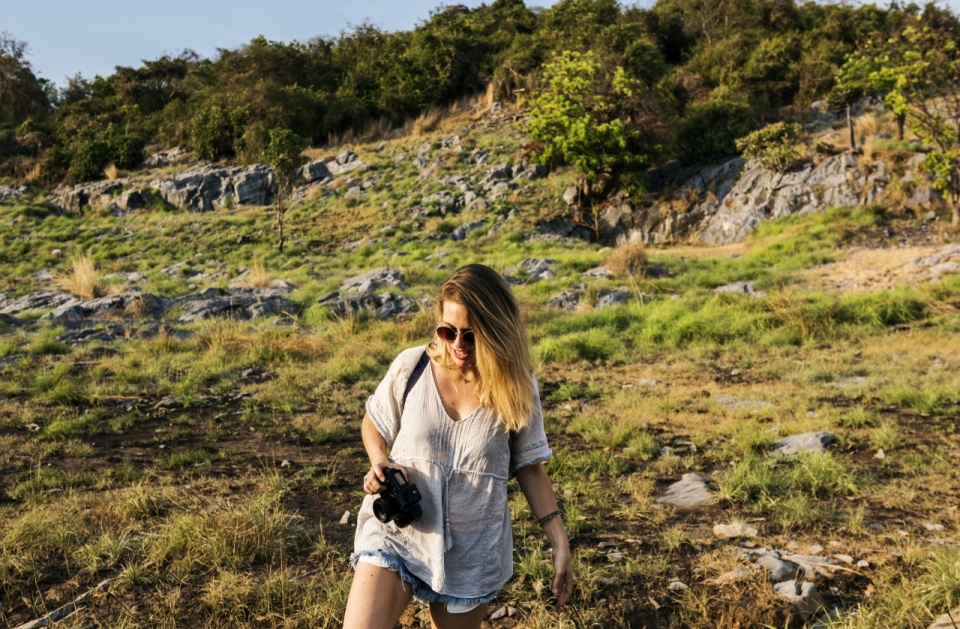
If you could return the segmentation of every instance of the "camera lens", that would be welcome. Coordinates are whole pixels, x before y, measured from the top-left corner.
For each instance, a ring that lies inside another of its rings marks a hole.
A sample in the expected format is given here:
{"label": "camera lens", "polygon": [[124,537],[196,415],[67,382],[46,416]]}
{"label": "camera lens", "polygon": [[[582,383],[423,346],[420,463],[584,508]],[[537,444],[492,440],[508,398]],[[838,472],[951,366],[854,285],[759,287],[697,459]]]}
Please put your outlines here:
{"label": "camera lens", "polygon": [[393,500],[389,501],[382,497],[375,499],[373,506],[374,516],[382,523],[388,523],[394,518],[399,508],[393,504]]}

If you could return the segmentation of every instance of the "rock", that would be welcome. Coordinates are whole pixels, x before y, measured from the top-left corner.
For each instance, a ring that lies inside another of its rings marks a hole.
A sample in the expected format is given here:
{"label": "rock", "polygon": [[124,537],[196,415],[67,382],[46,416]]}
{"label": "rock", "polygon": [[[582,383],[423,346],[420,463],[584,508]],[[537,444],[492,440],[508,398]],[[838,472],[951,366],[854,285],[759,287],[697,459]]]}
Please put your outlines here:
{"label": "rock", "polygon": [[359,158],[353,151],[345,150],[336,156],[336,163],[339,165],[345,165],[355,161]]}
{"label": "rock", "polygon": [[543,258],[528,258],[523,260],[515,266],[508,269],[504,274],[505,276],[530,282],[540,279],[551,279],[556,276],[551,269],[557,264],[556,260]]}
{"label": "rock", "polygon": [[399,316],[412,313],[417,302],[403,295],[395,296],[388,293],[384,293],[379,297],[380,305],[376,311],[377,316],[382,319],[387,320],[394,319]]}
{"label": "rock", "polygon": [[61,249],[53,249],[51,252],[51,256],[54,258],[58,258],[58,259],[63,257],[63,253]]}
{"label": "rock", "polygon": [[71,188],[60,187],[55,190],[53,205],[63,212],[80,213],[83,208],[97,204],[105,205],[109,203],[114,193],[120,192],[123,187],[122,181],[97,181],[78,185]]}
{"label": "rock", "polygon": [[938,617],[927,629],[955,629],[960,626],[960,607],[955,609]]}
{"label": "rock", "polygon": [[735,282],[715,288],[712,292],[719,293],[740,293],[755,297],[762,297],[767,295],[766,291],[756,291],[754,288],[753,282]]}
{"label": "rock", "polygon": [[346,199],[359,199],[363,197],[363,192],[360,186],[352,186],[344,193],[343,198]]}
{"label": "rock", "polygon": [[45,290],[25,295],[16,299],[7,301],[0,303],[0,314],[5,314],[16,315],[22,312],[33,310],[46,310],[58,307],[69,302],[74,301],[74,298],[68,293],[51,290]]}
{"label": "rock", "polygon": [[668,590],[676,592],[686,590],[690,588],[683,582],[676,580],[672,581],[668,584]]}
{"label": "rock", "polygon": [[523,162],[513,167],[512,172],[513,179],[530,180],[534,180],[546,177],[549,172],[548,167],[532,164],[528,162]]}
{"label": "rock", "polygon": [[770,581],[777,583],[787,580],[796,579],[797,567],[793,564],[783,561],[771,553],[765,553],[753,564],[767,571]]}
{"label": "rock", "polygon": [[632,291],[625,287],[620,287],[615,289],[600,289],[597,293],[597,298],[596,309],[600,309],[617,304],[629,303],[634,297]]}
{"label": "rock", "polygon": [[783,456],[792,456],[801,453],[822,453],[826,451],[826,446],[837,441],[834,436],[825,432],[818,431],[789,436],[782,439],[774,443],[772,451],[773,454]]}
{"label": "rock", "polygon": [[137,292],[111,295],[90,300],[71,300],[59,306],[52,312],[45,315],[40,319],[55,321],[59,323],[75,323],[90,319],[141,318],[160,318],[171,304],[171,300],[146,293]]}
{"label": "rock", "polygon": [[837,115],[832,110],[829,101],[823,100],[814,101],[810,106],[809,115],[811,120],[830,123],[837,119]]}
{"label": "rock", "polygon": [[35,272],[31,274],[32,279],[36,281],[41,283],[45,283],[50,282],[54,280],[54,275],[49,271],[44,269]]}
{"label": "rock", "polygon": [[940,531],[944,531],[945,529],[944,525],[938,523],[926,522],[922,526],[928,531],[935,532]]}
{"label": "rock", "polygon": [[812,556],[817,556],[825,550],[823,546],[818,544],[808,546],[807,552]]}
{"label": "rock", "polygon": [[733,410],[743,410],[758,411],[776,408],[774,405],[764,401],[748,400],[741,400],[735,397],[721,394],[717,394],[712,397],[714,401],[728,409]]}
{"label": "rock", "polygon": [[716,578],[711,580],[711,583],[718,585],[723,585],[753,578],[753,574],[749,569],[743,568],[737,568],[723,574]]}
{"label": "rock", "polygon": [[874,458],[879,460],[883,460],[886,458],[886,454],[882,448],[881,448],[874,454]]}
{"label": "rock", "polygon": [[178,209],[189,211],[203,212],[233,205],[265,206],[273,202],[276,176],[273,170],[266,166],[257,164],[246,167],[226,168],[202,168],[185,171],[166,179],[153,181],[148,185],[157,191],[166,202]]}
{"label": "rock", "polygon": [[15,187],[6,185],[0,185],[0,203],[5,203],[8,201],[13,201],[18,199],[25,195],[28,191],[28,187],[24,185],[24,186]]}
{"label": "rock", "polygon": [[351,512],[348,510],[346,510],[339,521],[339,524],[343,525],[347,525],[351,523],[350,522]]}
{"label": "rock", "polygon": [[944,197],[940,191],[928,185],[916,188],[910,198],[903,203],[904,206],[918,212],[941,208],[945,203]]}
{"label": "rock", "polygon": [[294,315],[297,311],[296,305],[284,298],[285,291],[260,288],[232,289],[224,296],[215,296],[191,295],[180,300],[184,312],[178,320],[182,322],[198,321],[214,318],[230,318],[240,320],[245,320],[282,314]]}
{"label": "rock", "polygon": [[408,289],[404,282],[404,276],[399,270],[383,267],[379,267],[348,279],[342,284],[339,290],[340,294],[353,292],[360,293],[367,293],[384,286],[393,286],[401,290]]}
{"label": "rock", "polygon": [[795,579],[775,584],[774,589],[777,595],[782,598],[792,602],[804,621],[808,620],[812,616],[818,612],[824,605],[824,601],[817,591],[815,585],[811,582],[798,583]]}
{"label": "rock", "polygon": [[18,318],[11,315],[5,314],[0,313],[0,324],[10,327],[19,327],[25,323],[24,321]]}
{"label": "rock", "polygon": [[117,198],[116,203],[119,209],[126,212],[144,208],[148,206],[148,200],[140,189],[133,189],[124,192]]}
{"label": "rock", "polygon": [[576,186],[571,186],[566,189],[563,194],[563,200],[568,206],[572,206],[576,204],[579,200],[579,190]]}
{"label": "rock", "polygon": [[584,276],[594,279],[613,279],[614,275],[610,269],[604,266],[599,266],[588,270],[583,273]]}
{"label": "rock", "polygon": [[860,560],[855,564],[860,568],[865,569],[870,567],[870,563],[868,561],[864,560]]}
{"label": "rock", "polygon": [[579,303],[579,293],[572,291],[564,291],[555,295],[546,302],[546,307],[571,311],[576,309]]}
{"label": "rock", "polygon": [[506,617],[508,611],[506,606],[502,606],[491,613],[489,617],[492,620],[497,620]]}
{"label": "rock", "polygon": [[281,463],[280,467],[283,468],[290,468],[292,464],[290,460],[284,459]]}
{"label": "rock", "polygon": [[757,536],[758,532],[756,528],[740,522],[736,522],[728,524],[718,524],[713,527],[713,532],[716,537],[720,539],[747,538],[753,538]]}
{"label": "rock", "polygon": [[143,163],[144,167],[149,168],[160,168],[171,164],[186,157],[188,154],[187,150],[183,147],[178,146],[168,150],[158,152],[146,157]]}
{"label": "rock", "polygon": [[326,179],[332,177],[325,160],[317,160],[304,165],[299,169],[299,176],[304,182],[308,184]]}
{"label": "rock", "polygon": [[714,499],[714,494],[711,490],[712,480],[708,477],[693,473],[685,473],[680,480],[670,485],[665,494],[655,501],[660,504],[666,504],[681,507],[693,507],[712,503]]}

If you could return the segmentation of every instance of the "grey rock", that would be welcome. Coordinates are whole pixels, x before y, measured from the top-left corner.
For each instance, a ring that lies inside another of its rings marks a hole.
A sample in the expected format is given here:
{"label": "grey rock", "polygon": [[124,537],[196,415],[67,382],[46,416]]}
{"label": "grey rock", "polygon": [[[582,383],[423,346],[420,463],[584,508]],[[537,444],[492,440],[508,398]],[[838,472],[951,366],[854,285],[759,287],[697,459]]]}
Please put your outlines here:
{"label": "grey rock", "polygon": [[792,603],[800,614],[803,620],[807,620],[824,607],[824,601],[816,589],[815,585],[811,582],[798,583],[795,579],[775,584],[774,589],[778,596]]}
{"label": "grey rock", "polygon": [[61,305],[52,312],[45,315],[41,319],[55,321],[61,323],[75,323],[90,319],[145,318],[160,318],[171,304],[171,300],[147,293],[126,293],[97,298],[92,300],[72,300]]}
{"label": "grey rock", "polygon": [[346,150],[336,156],[336,163],[340,165],[345,165],[357,160],[358,156],[351,151]]}
{"label": "grey rock", "polygon": [[395,296],[388,293],[385,293],[379,296],[379,306],[376,310],[376,313],[379,318],[387,320],[394,319],[399,316],[407,315],[413,312],[416,305],[415,301],[403,295]]}
{"label": "grey rock", "polygon": [[306,183],[311,183],[329,178],[331,174],[326,164],[326,160],[319,160],[303,165],[299,172],[300,178]]}
{"label": "grey rock", "polygon": [[672,581],[668,584],[668,590],[676,592],[681,591],[689,589],[687,585],[681,581],[676,580]]}
{"label": "grey rock", "polygon": [[172,164],[185,158],[188,154],[187,150],[183,147],[178,146],[168,150],[158,152],[146,157],[143,164],[146,168],[160,168]]}
{"label": "grey rock", "polygon": [[399,270],[383,267],[379,267],[348,279],[342,284],[339,290],[341,294],[352,293],[368,293],[384,286],[393,286],[401,290],[408,289],[404,282],[404,276]]}
{"label": "grey rock", "polygon": [[343,198],[346,199],[359,199],[363,197],[363,192],[360,186],[352,186],[344,193]]}
{"label": "grey rock", "polygon": [[[252,288],[254,289],[235,289],[222,296],[216,291],[217,297],[208,298],[197,296],[188,296],[193,298],[180,301],[184,312],[178,321],[185,322],[197,321],[215,318],[225,318],[244,320],[283,314],[294,315],[297,311],[297,306],[283,297],[284,292],[273,289]],[[209,296],[209,292],[200,294]]]}
{"label": "grey rock", "polygon": [[819,100],[811,103],[809,113],[810,119],[827,123],[835,121],[837,119],[837,115],[831,111],[830,103],[825,100]]}
{"label": "grey rock", "polygon": [[719,293],[740,293],[754,297],[762,297],[767,295],[766,291],[759,291],[755,290],[753,282],[734,282],[715,288],[712,292]]}
{"label": "grey rock", "polygon": [[572,291],[564,291],[550,298],[546,303],[547,307],[571,311],[576,309],[579,303],[579,293]]}
{"label": "grey rock", "polygon": [[916,188],[909,199],[904,202],[904,206],[919,212],[943,207],[945,203],[944,197],[940,191],[928,185]]}
{"label": "grey rock", "polygon": [[53,281],[54,277],[52,273],[46,269],[42,269],[35,272],[31,274],[31,278],[36,281],[41,283],[45,283]]}
{"label": "grey rock", "polygon": [[566,204],[570,206],[574,205],[578,202],[579,198],[579,190],[576,186],[571,186],[566,189],[563,194],[563,199]]}
{"label": "grey rock", "polygon": [[775,408],[774,405],[764,401],[748,400],[741,400],[735,397],[722,394],[714,394],[713,400],[726,408],[732,410],[744,410],[757,411]]}
{"label": "grey rock", "polygon": [[746,568],[736,568],[723,574],[710,581],[716,585],[724,585],[741,581],[752,579],[753,575],[752,571]]}
{"label": "grey rock", "polygon": [[597,298],[596,309],[600,309],[619,304],[629,303],[634,297],[633,292],[628,288],[624,287],[620,287],[615,289],[600,289],[597,294]]}
{"label": "grey rock", "polygon": [[458,149],[461,145],[461,140],[460,136],[456,135],[451,135],[443,138],[441,142],[441,147],[444,149]]}
{"label": "grey rock", "polygon": [[74,297],[67,293],[50,290],[46,290],[28,294],[16,299],[6,301],[0,304],[0,314],[5,314],[16,315],[25,311],[38,310],[44,310],[56,308],[68,302],[74,301]]}
{"label": "grey rock", "polygon": [[121,191],[123,186],[122,181],[101,181],[77,185],[72,188],[61,187],[55,190],[53,204],[63,212],[80,213],[84,207],[91,206],[105,201],[104,205],[109,202],[113,195]]}
{"label": "grey rock", "polygon": [[803,453],[822,453],[826,451],[826,446],[836,441],[835,437],[828,433],[819,431],[788,436],[774,443],[772,453],[776,455],[787,456],[791,456]]}
{"label": "grey rock", "polygon": [[771,553],[767,553],[758,558],[754,565],[755,565],[767,571],[770,581],[777,583],[796,578],[797,570],[796,565],[783,561]]}
{"label": "grey rock", "polygon": [[338,317],[343,318],[349,317],[357,314],[363,310],[375,311],[381,306],[376,296],[371,293],[362,293],[341,296],[324,300],[318,303],[324,306],[328,307],[333,314]]}
{"label": "grey rock", "polygon": [[594,279],[612,279],[614,276],[613,272],[608,268],[604,266],[599,266],[588,270],[583,273],[584,276]]}
{"label": "grey rock", "polygon": [[557,263],[556,260],[543,258],[528,258],[523,260],[517,265],[506,270],[504,274],[506,276],[530,282],[540,279],[549,279],[555,276],[552,269]]}
{"label": "grey rock", "polygon": [[188,211],[204,212],[232,205],[263,206],[273,202],[276,182],[276,176],[272,169],[263,165],[254,165],[241,168],[203,168],[186,171],[166,179],[153,181],[148,185],[157,191],[165,201],[176,208]]}
{"label": "grey rock", "polygon": [[656,168],[647,169],[648,192],[653,193],[659,193],[669,184],[675,181],[681,174],[683,170],[683,166],[679,160],[671,160],[661,166]]}
{"label": "grey rock", "polygon": [[127,212],[147,207],[148,201],[141,190],[137,189],[133,189],[124,192],[117,198],[116,203],[120,210]]}
{"label": "grey rock", "polygon": [[455,241],[464,240],[471,231],[474,231],[484,226],[484,220],[478,219],[460,225],[451,232],[451,236]]}
{"label": "grey rock", "polygon": [[468,156],[466,161],[471,164],[482,165],[486,162],[491,152],[490,148],[476,148]]}
{"label": "grey rock", "polygon": [[516,184],[506,181],[502,181],[494,184],[488,191],[488,195],[490,199],[495,200],[508,196],[512,190],[516,189]]}
{"label": "grey rock", "polygon": [[5,185],[0,185],[0,203],[5,203],[9,201],[14,201],[24,196],[28,192],[29,188],[26,185],[17,187]]}
{"label": "grey rock", "polygon": [[530,180],[534,180],[546,177],[549,172],[548,167],[532,164],[528,162],[524,162],[513,167],[512,172],[513,179]]}
{"label": "grey rock", "polygon": [[460,197],[456,195],[448,190],[445,190],[423,197],[422,202],[426,205],[435,207],[439,210],[441,214],[457,209],[466,203],[465,197]]}
{"label": "grey rock", "polygon": [[326,164],[328,170],[333,177],[341,176],[354,171],[364,172],[370,169],[369,165],[359,159],[354,159],[345,163],[341,163],[337,161],[328,161]]}
{"label": "grey rock", "polygon": [[9,327],[19,327],[25,323],[24,321],[18,318],[11,315],[5,314],[0,313],[0,323]]}
{"label": "grey rock", "polygon": [[712,503],[715,497],[711,488],[712,482],[709,477],[693,473],[685,473],[680,480],[672,484],[667,490],[665,494],[655,501],[660,504],[666,504],[681,507],[693,507]]}
{"label": "grey rock", "polygon": [[758,532],[756,528],[741,522],[736,522],[728,524],[718,524],[713,527],[714,536],[720,539],[745,538],[753,538],[757,536]]}

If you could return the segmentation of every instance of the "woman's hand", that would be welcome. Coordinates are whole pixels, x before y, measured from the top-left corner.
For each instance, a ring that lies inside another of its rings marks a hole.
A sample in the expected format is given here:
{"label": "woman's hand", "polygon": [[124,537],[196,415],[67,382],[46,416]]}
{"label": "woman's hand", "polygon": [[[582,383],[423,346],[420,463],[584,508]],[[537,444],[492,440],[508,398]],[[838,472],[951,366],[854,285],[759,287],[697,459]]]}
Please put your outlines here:
{"label": "woman's hand", "polygon": [[386,459],[373,464],[371,468],[365,475],[363,481],[363,489],[368,494],[378,494],[382,489],[385,482],[385,469],[395,469],[400,470],[405,479],[408,477],[405,468]]}
{"label": "woman's hand", "polygon": [[568,549],[554,549],[552,554],[554,563],[555,575],[551,587],[553,593],[557,600],[557,606],[561,607],[568,601],[572,593],[573,587],[573,574],[571,557]]}

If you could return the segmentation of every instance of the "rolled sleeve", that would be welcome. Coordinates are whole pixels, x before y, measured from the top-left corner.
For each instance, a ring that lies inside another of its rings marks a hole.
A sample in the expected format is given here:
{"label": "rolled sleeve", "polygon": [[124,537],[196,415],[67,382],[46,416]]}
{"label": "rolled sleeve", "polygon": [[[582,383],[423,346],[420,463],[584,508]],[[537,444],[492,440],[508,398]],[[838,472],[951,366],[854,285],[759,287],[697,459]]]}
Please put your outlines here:
{"label": "rolled sleeve", "polygon": [[528,425],[513,435],[510,441],[510,470],[511,477],[519,469],[523,467],[546,461],[551,457],[552,451],[549,447],[544,427],[542,408],[540,401],[538,384],[534,377],[533,381],[534,389],[534,405]]}
{"label": "rolled sleeve", "polygon": [[403,406],[403,398],[407,383],[416,364],[423,352],[423,347],[414,347],[401,352],[391,365],[386,375],[379,384],[373,395],[368,398],[365,407],[367,413],[389,448],[392,448],[400,429]]}

